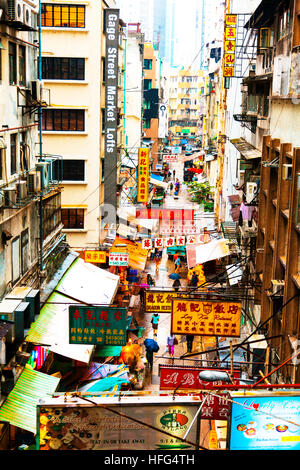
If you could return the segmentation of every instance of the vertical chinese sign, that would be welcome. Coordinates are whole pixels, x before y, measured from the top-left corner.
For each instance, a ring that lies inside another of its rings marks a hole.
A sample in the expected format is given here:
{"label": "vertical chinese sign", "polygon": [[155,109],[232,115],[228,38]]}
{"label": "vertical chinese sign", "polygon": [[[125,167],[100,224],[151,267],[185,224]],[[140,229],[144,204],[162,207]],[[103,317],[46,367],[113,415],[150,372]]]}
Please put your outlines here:
{"label": "vertical chinese sign", "polygon": [[149,148],[139,148],[138,159],[138,183],[137,198],[137,202],[143,203],[147,203],[148,199],[149,191]]}
{"label": "vertical chinese sign", "polygon": [[69,343],[72,344],[99,345],[111,345],[122,346],[126,345],[126,309],[122,308],[101,306],[94,307],[84,306],[69,306]]}
{"label": "vertical chinese sign", "polygon": [[223,77],[233,77],[235,72],[235,55],[236,49],[237,27],[237,15],[227,14],[225,20],[225,31],[224,44],[223,67]]}
{"label": "vertical chinese sign", "polygon": [[105,16],[106,51],[105,70],[105,113],[104,120],[105,138],[104,153],[105,169],[104,192],[105,203],[117,208],[117,174],[118,152],[117,138],[118,126],[118,62],[119,40],[119,9],[105,9]]}
{"label": "vertical chinese sign", "polygon": [[171,328],[173,334],[188,334],[208,336],[240,337],[241,312],[241,305],[239,302],[219,301],[205,301],[177,299],[172,298],[172,311]]}

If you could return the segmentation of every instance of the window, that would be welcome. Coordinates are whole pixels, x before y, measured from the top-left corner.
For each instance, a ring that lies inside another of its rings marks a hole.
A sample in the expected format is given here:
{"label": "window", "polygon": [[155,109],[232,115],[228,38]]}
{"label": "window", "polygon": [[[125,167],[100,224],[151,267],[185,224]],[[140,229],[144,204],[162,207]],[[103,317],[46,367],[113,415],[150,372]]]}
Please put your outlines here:
{"label": "window", "polygon": [[21,274],[20,267],[20,238],[19,236],[12,240],[12,282],[14,283],[19,280]]}
{"label": "window", "polygon": [[67,131],[71,132],[74,131],[79,132],[85,130],[85,114],[84,110],[58,109],[43,109],[43,131]]}
{"label": "window", "polygon": [[11,134],[10,137],[10,152],[11,170],[11,175],[15,174],[17,170],[17,166],[16,150],[17,134]]}
{"label": "window", "polygon": [[43,240],[60,225],[62,220],[61,217],[61,194],[59,193],[51,197],[50,197],[43,201]]}
{"label": "window", "polygon": [[85,6],[81,5],[66,5],[60,4],[56,5],[52,4],[42,4],[41,13],[41,25],[44,27],[54,27],[77,28],[85,28]]}
{"label": "window", "polygon": [[20,167],[22,171],[28,171],[29,167],[28,162],[28,151],[29,153],[28,147],[26,143],[27,135],[26,137],[26,132],[22,132],[21,134],[20,145]]}
{"label": "window", "polygon": [[17,65],[16,48],[16,44],[14,43],[9,42],[9,84],[12,85],[16,85],[17,81]]}
{"label": "window", "polygon": [[152,87],[152,80],[150,79],[144,79],[144,90],[150,90]]}
{"label": "window", "polygon": [[152,68],[152,60],[150,59],[144,59],[144,68],[147,70],[151,70]]}
{"label": "window", "polygon": [[54,160],[53,163],[53,172],[54,180],[63,181],[85,181],[85,160]]}
{"label": "window", "polygon": [[4,179],[3,178],[3,156],[4,154],[3,149],[0,149],[0,180]]}
{"label": "window", "polygon": [[65,229],[83,229],[84,227],[84,209],[62,209],[61,213],[62,215],[62,222],[64,226]]}
{"label": "window", "polygon": [[19,46],[19,85],[21,86],[25,86],[26,84],[26,48],[23,46]]}
{"label": "window", "polygon": [[43,79],[64,80],[85,80],[85,60],[82,58],[70,58],[48,57],[42,57],[42,73]]}
{"label": "window", "polygon": [[21,269],[22,275],[24,275],[28,268],[29,264],[29,235],[28,228],[21,233]]}

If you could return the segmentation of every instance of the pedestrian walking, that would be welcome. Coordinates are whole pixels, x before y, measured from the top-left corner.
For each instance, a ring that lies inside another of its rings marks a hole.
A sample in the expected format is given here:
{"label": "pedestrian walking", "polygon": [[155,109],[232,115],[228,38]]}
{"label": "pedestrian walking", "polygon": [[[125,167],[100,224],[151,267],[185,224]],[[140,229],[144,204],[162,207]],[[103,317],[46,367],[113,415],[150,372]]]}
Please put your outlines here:
{"label": "pedestrian walking", "polygon": [[178,257],[175,262],[175,273],[177,273],[181,266],[181,262],[180,257]]}
{"label": "pedestrian walking", "polygon": [[148,362],[148,363],[151,371],[153,368],[153,350],[147,349],[146,347],[146,358]]}
{"label": "pedestrian walking", "polygon": [[198,280],[198,276],[195,271],[194,271],[192,275],[191,282],[191,283],[193,287],[197,287],[199,279]]}
{"label": "pedestrian walking", "polygon": [[189,335],[191,334],[187,335],[186,336],[187,348],[187,352],[192,352],[193,343],[194,337],[194,335]]}
{"label": "pedestrian walking", "polygon": [[156,313],[154,313],[151,320],[153,332],[153,336],[157,336],[158,326],[159,321],[160,319],[158,314]]}
{"label": "pedestrian walking", "polygon": [[180,279],[175,279],[172,286],[174,288],[175,292],[178,292],[179,288],[180,286],[181,288],[181,284],[179,280]]}
{"label": "pedestrian walking", "polygon": [[147,276],[147,284],[150,286],[155,286],[155,282],[151,275],[148,273]]}
{"label": "pedestrian walking", "polygon": [[159,268],[160,260],[161,260],[159,255],[158,254],[155,256],[156,272],[158,272]]}
{"label": "pedestrian walking", "polygon": [[170,189],[170,194],[171,196],[174,186],[172,182],[172,180],[169,187]]}
{"label": "pedestrian walking", "polygon": [[174,334],[172,335],[170,334],[167,339],[167,341],[168,351],[171,356],[174,357],[174,351],[175,341],[176,339]]}

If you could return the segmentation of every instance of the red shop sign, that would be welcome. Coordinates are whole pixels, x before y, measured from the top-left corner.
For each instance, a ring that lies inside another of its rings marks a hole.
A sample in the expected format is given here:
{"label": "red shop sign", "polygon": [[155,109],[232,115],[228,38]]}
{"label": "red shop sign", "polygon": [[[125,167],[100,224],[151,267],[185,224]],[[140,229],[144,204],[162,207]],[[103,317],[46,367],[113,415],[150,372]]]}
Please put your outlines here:
{"label": "red shop sign", "polygon": [[[200,367],[191,367],[187,366],[183,367],[160,365],[160,390],[167,390],[180,389],[184,390],[197,391],[201,389],[211,389],[212,382],[207,382],[199,379],[199,374],[201,371],[226,372],[224,371],[230,372],[229,370],[223,369],[210,368]],[[236,370],[233,373],[234,381],[236,385],[239,385],[240,371]],[[226,383],[223,381],[216,381],[212,383],[215,385],[222,385]]]}

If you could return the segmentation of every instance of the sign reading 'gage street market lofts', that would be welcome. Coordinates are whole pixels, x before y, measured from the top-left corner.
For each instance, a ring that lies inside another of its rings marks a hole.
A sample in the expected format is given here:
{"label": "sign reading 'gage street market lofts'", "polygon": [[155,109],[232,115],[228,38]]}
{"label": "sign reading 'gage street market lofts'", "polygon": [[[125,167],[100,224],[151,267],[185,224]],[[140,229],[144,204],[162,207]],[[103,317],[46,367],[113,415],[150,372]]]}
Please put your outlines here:
{"label": "sign reading 'gage street market lofts'", "polygon": [[172,316],[171,325],[172,333],[177,334],[186,334],[215,336],[240,337],[241,309],[241,305],[239,302],[200,300],[189,300],[174,298],[172,300]]}
{"label": "sign reading 'gage street market lofts'", "polygon": [[106,51],[105,70],[105,114],[104,118],[105,136],[105,176],[104,185],[105,203],[117,208],[117,166],[118,158],[117,141],[118,119],[118,58],[119,36],[119,9],[105,9],[105,16]]}
{"label": "sign reading 'gage street market lofts'", "polygon": [[126,345],[126,309],[122,308],[101,306],[81,306],[73,305],[69,307],[69,344],[75,344],[98,345],[111,345],[122,346]]}

